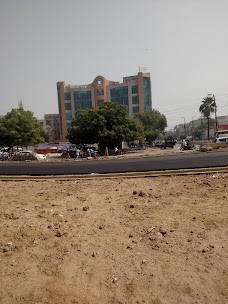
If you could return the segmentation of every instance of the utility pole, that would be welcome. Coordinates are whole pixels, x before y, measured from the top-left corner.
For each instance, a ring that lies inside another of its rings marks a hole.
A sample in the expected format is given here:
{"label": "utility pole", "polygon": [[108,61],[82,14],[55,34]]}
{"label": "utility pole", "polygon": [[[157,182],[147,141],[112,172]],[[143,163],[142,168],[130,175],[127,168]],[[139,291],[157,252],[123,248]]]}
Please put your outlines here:
{"label": "utility pole", "polygon": [[215,100],[215,95],[213,95],[214,99],[215,109],[215,117],[216,129],[216,133],[218,130],[218,126],[217,113],[217,106]]}

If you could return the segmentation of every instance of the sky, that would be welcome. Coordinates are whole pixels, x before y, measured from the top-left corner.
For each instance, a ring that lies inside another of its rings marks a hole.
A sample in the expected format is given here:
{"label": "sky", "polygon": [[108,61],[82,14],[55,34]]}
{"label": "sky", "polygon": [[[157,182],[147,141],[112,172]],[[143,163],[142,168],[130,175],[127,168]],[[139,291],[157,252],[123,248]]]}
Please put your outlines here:
{"label": "sky", "polygon": [[145,67],[151,75],[152,91],[152,107],[166,115],[169,129],[177,125],[200,117],[199,108],[202,100],[209,94],[215,95],[219,115],[228,115],[228,0],[102,0],[0,0],[0,115],[4,115],[12,109],[18,107],[18,101],[22,100],[25,109],[32,111],[37,118],[42,119],[44,114],[58,113],[56,81],[64,81],[68,84],[90,84],[98,74],[110,80],[122,82],[123,76],[136,75],[141,67]]}

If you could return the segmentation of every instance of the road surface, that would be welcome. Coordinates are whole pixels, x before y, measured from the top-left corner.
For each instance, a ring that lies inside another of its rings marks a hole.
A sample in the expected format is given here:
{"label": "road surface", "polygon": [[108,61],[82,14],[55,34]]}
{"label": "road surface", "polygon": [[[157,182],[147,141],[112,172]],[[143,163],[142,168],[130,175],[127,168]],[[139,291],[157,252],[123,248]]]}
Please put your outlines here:
{"label": "road surface", "polygon": [[96,160],[74,161],[46,162],[30,162],[32,163],[24,162],[20,163],[8,162],[0,162],[0,175],[29,175],[33,176],[48,175],[66,175],[71,174],[112,173],[137,172],[155,171],[168,170],[198,168],[219,167],[228,166],[228,151],[222,152],[203,153],[187,154],[181,154],[170,156],[148,157],[108,160]]}

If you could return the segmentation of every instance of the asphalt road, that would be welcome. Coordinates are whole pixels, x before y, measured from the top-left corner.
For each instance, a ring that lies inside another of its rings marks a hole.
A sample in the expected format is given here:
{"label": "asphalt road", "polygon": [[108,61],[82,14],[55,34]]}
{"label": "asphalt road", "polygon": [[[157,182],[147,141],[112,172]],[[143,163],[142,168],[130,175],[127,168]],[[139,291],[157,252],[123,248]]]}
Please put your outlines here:
{"label": "asphalt road", "polygon": [[219,167],[228,166],[228,151],[223,152],[199,153],[191,154],[180,154],[172,156],[147,157],[111,160],[99,160],[75,161],[66,162],[68,161],[52,162],[17,163],[11,162],[0,162],[0,175],[29,175],[33,176],[50,175],[86,174],[97,173],[113,173],[136,172],[156,171],[167,170],[198,168]]}

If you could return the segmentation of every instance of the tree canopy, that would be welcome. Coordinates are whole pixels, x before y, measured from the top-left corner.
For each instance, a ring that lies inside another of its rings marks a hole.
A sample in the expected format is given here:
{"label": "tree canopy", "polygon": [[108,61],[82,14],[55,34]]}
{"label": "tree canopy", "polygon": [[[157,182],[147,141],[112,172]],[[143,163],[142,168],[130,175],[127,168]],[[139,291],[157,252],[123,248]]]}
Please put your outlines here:
{"label": "tree canopy", "polygon": [[212,96],[208,96],[204,98],[199,108],[199,112],[206,118],[207,118],[208,134],[208,139],[209,141],[209,136],[210,122],[210,118],[211,114],[216,113],[217,107],[215,100],[216,99]]}
{"label": "tree canopy", "polygon": [[24,110],[22,105],[17,109],[13,109],[7,113],[5,117],[1,119],[0,124],[0,145],[11,146],[15,146],[15,145],[23,147],[23,146],[34,145],[43,142],[42,134],[43,130],[39,123],[38,123],[36,118],[34,117],[32,112]]}
{"label": "tree canopy", "polygon": [[139,120],[142,124],[144,128],[146,140],[150,143],[158,137],[159,133],[163,132],[164,130],[167,126],[167,120],[164,114],[162,114],[158,111],[154,109],[143,113],[135,113],[134,115],[135,119]]}
{"label": "tree canopy", "polygon": [[106,101],[101,104],[97,110],[93,108],[89,109],[79,110],[76,114],[76,118],[72,122],[72,127],[68,131],[68,135],[67,137],[71,143],[77,143],[75,144],[86,143],[98,143],[103,150],[106,147],[113,148],[120,145],[122,141],[131,141],[136,139],[140,140],[144,138],[144,134],[142,125],[139,121],[135,121],[134,119],[129,117],[125,107],[116,103]]}

